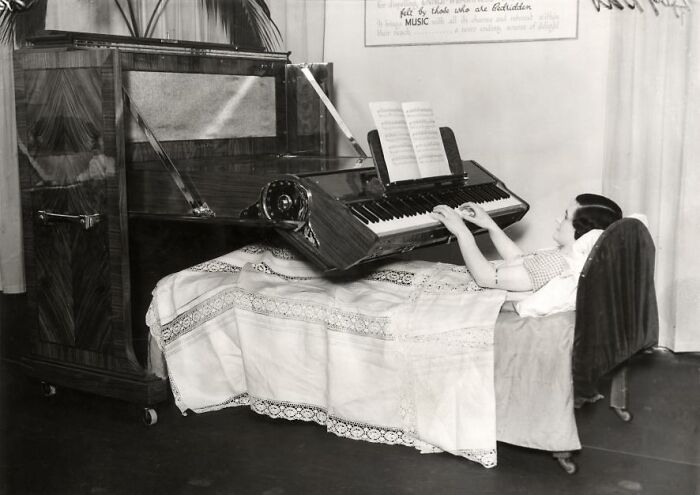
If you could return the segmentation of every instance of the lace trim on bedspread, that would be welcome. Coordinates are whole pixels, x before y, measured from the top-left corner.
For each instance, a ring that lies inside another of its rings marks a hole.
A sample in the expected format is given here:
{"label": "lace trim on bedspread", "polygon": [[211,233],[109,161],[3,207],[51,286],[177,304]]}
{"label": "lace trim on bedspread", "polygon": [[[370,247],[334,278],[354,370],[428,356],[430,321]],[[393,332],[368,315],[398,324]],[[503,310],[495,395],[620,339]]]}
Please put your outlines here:
{"label": "lace trim on bedspread", "polygon": [[302,259],[298,255],[288,248],[266,244],[249,244],[240,249],[240,251],[250,254],[263,254],[267,252],[271,253],[276,258],[287,260],[298,260]]}
{"label": "lace trim on bedspread", "polygon": [[229,272],[236,273],[241,271],[242,267],[240,266],[218,260],[210,260],[188,268],[188,270],[194,271],[215,272]]}
{"label": "lace trim on bedspread", "polygon": [[302,303],[282,298],[276,298],[246,291],[239,288],[234,288],[223,291],[175,318],[172,322],[161,327],[158,336],[161,347],[166,345],[226,311],[234,307],[274,317],[292,319],[324,324],[329,330],[356,334],[383,339],[393,339],[389,331],[390,317],[374,317],[313,303]]}
{"label": "lace trim on bedspread", "polygon": [[[239,288],[233,288],[221,292],[179,316],[168,324],[161,326],[157,323],[152,306],[147,313],[147,320],[153,336],[157,339],[161,348],[232,308],[242,309],[273,317],[306,321],[318,324],[323,323],[328,330],[354,334],[388,340],[396,339],[389,329],[392,317],[376,317],[311,303],[303,303],[292,300],[249,292]],[[436,335],[421,335],[403,336],[406,341],[438,342],[442,344],[476,347],[492,345],[493,333],[488,329],[470,328],[468,329],[456,329]]]}
{"label": "lace trim on bedspread", "polygon": [[422,283],[421,288],[424,293],[451,293],[474,292],[480,292],[485,290],[476,283],[467,268],[463,266],[451,266],[447,271],[461,275],[464,280],[454,281],[446,281],[438,276],[432,276],[425,279]]}
{"label": "lace trim on bedspread", "polygon": [[288,281],[304,280],[317,279],[318,277],[317,275],[307,276],[294,276],[285,274],[272,269],[268,264],[264,262],[252,264],[252,268],[257,271],[263,273],[270,275],[273,275]]}
{"label": "lace trim on bedspread", "polygon": [[[371,273],[365,276],[366,280],[391,283],[402,286],[410,286],[414,283],[415,273],[403,270],[383,269]],[[217,272],[232,272],[234,273],[242,271],[242,266],[218,260],[211,260],[188,268],[188,270],[194,271]],[[288,275],[273,269],[268,263],[263,262],[259,262],[249,265],[256,271],[276,276],[288,281],[301,280],[307,280],[318,278],[318,275],[300,276]],[[475,283],[473,288],[465,284],[458,287],[454,286],[453,290],[481,290]],[[436,284],[435,289],[440,289],[443,285]]]}
{"label": "lace trim on bedspread", "polygon": [[[207,412],[224,408],[248,405],[254,412],[276,419],[297,420],[316,423],[322,426],[326,426],[327,431],[341,437],[369,442],[413,447],[424,453],[438,453],[444,451],[439,448],[418,439],[409,433],[399,428],[384,427],[345,419],[328,413],[327,409],[314,405],[257,398],[243,392],[217,404],[193,410],[198,413]],[[452,453],[476,462],[488,468],[495,467],[497,462],[496,449],[464,449]]]}

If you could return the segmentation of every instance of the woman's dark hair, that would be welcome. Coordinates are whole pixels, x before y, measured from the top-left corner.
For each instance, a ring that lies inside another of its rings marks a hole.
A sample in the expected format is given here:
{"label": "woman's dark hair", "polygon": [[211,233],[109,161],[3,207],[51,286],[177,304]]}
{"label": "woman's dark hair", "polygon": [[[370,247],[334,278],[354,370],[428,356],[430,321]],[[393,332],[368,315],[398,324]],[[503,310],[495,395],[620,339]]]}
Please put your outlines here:
{"label": "woman's dark hair", "polygon": [[622,210],[616,203],[607,197],[595,194],[586,193],[577,196],[576,200],[579,205],[575,212],[572,220],[572,224],[575,232],[573,237],[577,239],[593,229],[605,229],[614,222],[622,218]]}

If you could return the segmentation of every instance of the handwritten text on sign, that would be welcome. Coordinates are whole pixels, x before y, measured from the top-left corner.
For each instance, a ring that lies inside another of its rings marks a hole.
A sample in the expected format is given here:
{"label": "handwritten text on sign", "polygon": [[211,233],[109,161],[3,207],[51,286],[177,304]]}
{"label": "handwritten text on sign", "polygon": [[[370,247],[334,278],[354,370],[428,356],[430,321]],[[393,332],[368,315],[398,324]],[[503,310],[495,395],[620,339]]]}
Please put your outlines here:
{"label": "handwritten text on sign", "polygon": [[504,0],[500,1],[488,0],[365,0],[365,46],[478,42],[544,40],[577,38],[577,26],[578,0]]}

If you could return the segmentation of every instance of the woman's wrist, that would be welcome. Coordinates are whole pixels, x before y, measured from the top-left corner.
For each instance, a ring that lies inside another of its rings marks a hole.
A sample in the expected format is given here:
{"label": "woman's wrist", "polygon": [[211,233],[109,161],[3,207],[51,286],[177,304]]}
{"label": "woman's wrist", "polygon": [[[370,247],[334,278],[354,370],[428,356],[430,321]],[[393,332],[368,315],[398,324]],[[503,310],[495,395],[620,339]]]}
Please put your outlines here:
{"label": "woman's wrist", "polygon": [[492,220],[485,228],[489,234],[492,234],[500,232],[502,230],[495,221]]}
{"label": "woman's wrist", "polygon": [[473,235],[471,231],[467,228],[466,228],[462,230],[455,234],[456,239],[460,242],[466,240],[474,240]]}

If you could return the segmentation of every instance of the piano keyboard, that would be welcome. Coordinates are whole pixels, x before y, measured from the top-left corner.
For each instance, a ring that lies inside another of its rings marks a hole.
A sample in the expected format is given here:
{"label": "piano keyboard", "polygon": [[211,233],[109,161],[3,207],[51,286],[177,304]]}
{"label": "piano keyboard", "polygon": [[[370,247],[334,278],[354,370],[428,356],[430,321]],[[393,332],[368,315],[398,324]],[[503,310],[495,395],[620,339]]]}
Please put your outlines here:
{"label": "piano keyboard", "polygon": [[[380,183],[375,169],[367,167],[356,167],[326,172],[311,172],[302,174],[281,176],[272,180],[263,188],[259,203],[250,208],[251,215],[260,215],[277,226],[277,232],[309,259],[325,270],[344,270],[359,264],[420,248],[449,242],[453,238],[441,222],[432,218],[430,214],[436,205],[442,204],[456,208],[469,201],[479,205],[503,228],[520,220],[529,209],[529,205],[474,161],[464,161],[463,173],[449,180],[422,180],[415,183],[377,187]],[[481,229],[470,223],[468,227],[478,234]]]}
{"label": "piano keyboard", "polygon": [[436,205],[443,204],[450,206],[457,210],[460,205],[467,202],[473,202],[480,205],[489,215],[493,216],[507,209],[522,206],[522,202],[508,194],[493,183],[461,187],[453,187],[425,192],[414,191],[406,194],[388,196],[379,200],[368,200],[348,204],[352,214],[362,222],[379,237],[440,226],[441,222],[433,218],[430,214]]}

